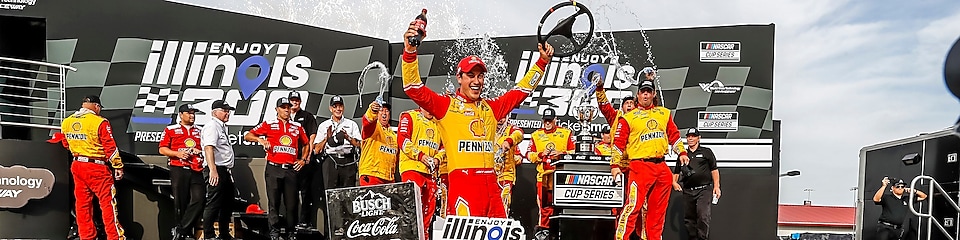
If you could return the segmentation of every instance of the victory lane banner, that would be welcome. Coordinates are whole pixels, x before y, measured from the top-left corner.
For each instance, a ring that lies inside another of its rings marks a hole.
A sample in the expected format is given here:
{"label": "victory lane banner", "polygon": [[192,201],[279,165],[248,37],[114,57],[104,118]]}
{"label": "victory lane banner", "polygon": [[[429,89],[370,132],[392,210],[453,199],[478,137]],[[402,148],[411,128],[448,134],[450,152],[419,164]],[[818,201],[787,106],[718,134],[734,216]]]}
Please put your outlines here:
{"label": "victory lane banner", "polygon": [[389,240],[400,239],[404,240],[419,239],[423,228],[422,214],[419,189],[411,182],[404,182],[372,186],[344,188],[327,190],[326,195],[330,218],[330,229],[334,232],[329,239],[378,239]]}
{"label": "victory lane banner", "polygon": [[[523,240],[527,239],[525,234],[525,230],[519,221],[511,219],[459,216],[447,216],[444,220],[442,233],[435,233],[435,237],[440,240]],[[439,222],[434,224],[441,224]]]}

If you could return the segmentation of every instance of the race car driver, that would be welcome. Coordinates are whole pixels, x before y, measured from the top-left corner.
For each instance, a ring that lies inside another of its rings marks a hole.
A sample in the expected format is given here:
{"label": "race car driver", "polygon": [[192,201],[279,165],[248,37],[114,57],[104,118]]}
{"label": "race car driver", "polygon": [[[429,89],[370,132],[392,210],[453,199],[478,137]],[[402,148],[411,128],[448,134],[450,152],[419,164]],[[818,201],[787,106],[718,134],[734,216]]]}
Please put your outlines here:
{"label": "race car driver", "polygon": [[[448,158],[449,186],[447,213],[455,215],[505,218],[506,214],[500,196],[501,190],[493,170],[495,147],[496,124],[497,120],[504,117],[524,100],[538,84],[543,74],[543,70],[552,58],[553,48],[548,44],[538,46],[540,58],[513,89],[496,98],[485,99],[480,96],[484,86],[484,78],[487,68],[478,56],[467,56],[460,61],[455,74],[460,87],[453,95],[440,95],[426,87],[421,80],[416,47],[406,42],[401,63],[404,92],[416,103],[437,118],[441,136],[447,146],[446,153]],[[418,34],[419,27],[411,22],[403,40]]]}
{"label": "race car driver", "polygon": [[70,167],[74,183],[75,208],[79,234],[81,239],[96,239],[97,232],[93,219],[92,201],[96,198],[99,204],[107,238],[111,240],[125,239],[124,231],[117,218],[117,206],[116,208],[114,181],[123,178],[123,166],[108,120],[100,115],[102,107],[99,96],[92,95],[84,97],[81,108],[63,120],[61,126],[61,132],[48,142],[54,143],[59,142],[71,152],[74,160]]}
{"label": "race car driver", "polygon": [[544,110],[542,117],[544,127],[535,131],[531,135],[531,143],[527,155],[531,162],[537,164],[538,175],[537,176],[537,189],[538,203],[540,216],[535,232],[538,239],[544,239],[549,235],[550,221],[549,217],[553,215],[553,173],[555,169],[551,163],[561,155],[573,153],[576,146],[574,142],[572,132],[568,129],[557,126],[556,121],[556,111],[550,107]]}
{"label": "race car driver", "polygon": [[171,185],[177,224],[173,230],[173,239],[177,240],[186,237],[192,237],[194,226],[203,211],[206,191],[204,178],[202,172],[204,164],[200,147],[200,138],[201,132],[200,128],[195,126],[195,113],[200,111],[191,104],[184,104],[179,107],[179,123],[165,127],[159,146],[159,153],[168,157],[168,167],[170,174]]}
{"label": "race car driver", "polygon": [[[679,131],[673,120],[670,110],[656,105],[655,100],[656,94],[653,80],[645,79],[640,84],[637,96],[638,108],[623,114],[618,119],[617,127],[614,136],[614,144],[617,149],[614,154],[611,164],[611,173],[616,179],[622,172],[620,168],[623,161],[629,162],[629,175],[626,182],[625,196],[626,200],[623,211],[618,218],[616,236],[617,240],[629,238],[629,234],[635,231],[637,219],[641,212],[641,204],[648,203],[649,209],[643,225],[647,239],[654,240],[661,240],[663,227],[670,191],[672,187],[672,172],[664,161],[664,156],[671,150],[679,154],[680,164],[686,164],[690,161],[686,155]],[[649,195],[642,194],[649,189]]]}
{"label": "race car driver", "polygon": [[504,206],[505,211],[508,215],[510,211],[510,205],[512,201],[512,190],[516,177],[516,166],[522,162],[522,157],[517,146],[523,139],[523,133],[521,129],[508,122],[506,118],[501,118],[498,122],[498,131],[502,130],[504,132],[498,132],[499,137],[497,141],[501,148],[504,148],[504,161],[501,166],[494,167],[502,169],[498,177],[498,182],[501,188],[501,196]]}
{"label": "race car driver", "polygon": [[429,234],[432,230],[431,226],[436,202],[437,184],[434,180],[437,162],[442,144],[438,128],[432,115],[422,109],[403,111],[400,115],[397,137],[397,143],[401,150],[399,167],[402,181],[415,183],[420,190],[424,227],[424,239],[429,239]]}
{"label": "race car driver", "polygon": [[[265,121],[253,128],[244,136],[244,140],[251,142],[257,142],[262,145],[267,154],[266,158],[267,164],[264,174],[268,203],[268,222],[270,226],[270,235],[272,239],[278,239],[281,233],[280,228],[285,229],[289,239],[296,239],[295,228],[297,222],[299,201],[297,173],[306,163],[309,157],[309,135],[300,124],[291,120],[290,108],[292,104],[287,97],[280,97],[276,104],[277,119]],[[283,210],[285,223],[280,224],[280,214]],[[281,211],[281,200],[284,207]]]}
{"label": "race car driver", "polygon": [[391,183],[395,180],[394,176],[397,169],[397,144],[396,140],[397,136],[389,127],[391,105],[386,103],[382,105],[375,101],[370,104],[362,119],[361,135],[363,139],[361,143],[361,152],[359,164],[359,186],[367,186]]}

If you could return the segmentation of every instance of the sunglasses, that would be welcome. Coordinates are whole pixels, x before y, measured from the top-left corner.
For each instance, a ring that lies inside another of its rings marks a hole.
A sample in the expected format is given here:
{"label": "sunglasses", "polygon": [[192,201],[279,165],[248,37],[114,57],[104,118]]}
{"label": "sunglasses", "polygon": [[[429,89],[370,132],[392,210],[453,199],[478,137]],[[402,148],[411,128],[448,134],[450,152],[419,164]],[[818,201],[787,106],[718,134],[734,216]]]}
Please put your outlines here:
{"label": "sunglasses", "polygon": [[906,186],[902,185],[898,185],[894,186],[894,188],[903,188]]}

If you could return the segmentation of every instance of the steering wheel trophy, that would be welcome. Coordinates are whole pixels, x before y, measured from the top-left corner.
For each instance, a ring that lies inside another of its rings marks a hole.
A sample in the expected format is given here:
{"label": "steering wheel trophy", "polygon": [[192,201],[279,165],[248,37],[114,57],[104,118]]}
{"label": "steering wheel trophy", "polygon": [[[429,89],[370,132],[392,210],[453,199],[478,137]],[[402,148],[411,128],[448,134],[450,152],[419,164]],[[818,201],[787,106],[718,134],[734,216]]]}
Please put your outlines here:
{"label": "steering wheel trophy", "polygon": [[[944,81],[949,91],[960,100],[960,38],[958,38],[949,51],[945,60],[944,67]],[[954,126],[954,134],[960,138],[960,120],[959,118]]]}
{"label": "steering wheel trophy", "polygon": [[[567,57],[578,53],[588,45],[594,33],[595,20],[592,14],[587,7],[574,1],[569,1],[567,2],[562,2],[550,8],[543,16],[539,24],[537,32],[538,42],[542,44],[546,42],[551,36],[561,36],[567,38],[573,45],[573,50],[562,52],[555,52],[554,57]],[[577,12],[567,17],[560,20],[556,26],[544,35],[542,32],[544,23],[556,10],[567,6],[571,6],[577,8]],[[573,37],[573,26],[577,17],[584,14],[586,14],[590,22],[589,27],[589,31],[586,36],[586,38],[579,42]]]}
{"label": "steering wheel trophy", "polygon": [[381,71],[378,76],[379,90],[379,94],[376,99],[378,104],[384,104],[383,96],[389,86],[389,83],[392,77],[389,73],[389,71],[384,64],[378,61],[375,61],[365,66],[361,73],[359,77],[358,84],[358,102],[362,104],[362,100],[361,100],[364,82],[365,77],[368,72],[369,71],[375,68],[379,68]]}

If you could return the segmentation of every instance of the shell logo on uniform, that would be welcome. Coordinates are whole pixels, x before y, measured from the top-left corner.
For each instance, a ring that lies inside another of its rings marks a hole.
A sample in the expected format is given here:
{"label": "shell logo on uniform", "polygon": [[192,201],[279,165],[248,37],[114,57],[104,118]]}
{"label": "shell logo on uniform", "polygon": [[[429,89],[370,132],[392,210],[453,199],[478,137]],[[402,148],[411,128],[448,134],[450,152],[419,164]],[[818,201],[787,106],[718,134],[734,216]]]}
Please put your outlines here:
{"label": "shell logo on uniform", "polygon": [[81,125],[82,127],[81,123],[77,122],[76,122],[72,124],[71,127],[74,131],[80,131],[81,129]]}
{"label": "shell logo on uniform", "polygon": [[426,132],[427,137],[429,138],[433,138],[435,133],[433,129],[427,129]]}
{"label": "shell logo on uniform", "polygon": [[485,137],[486,133],[485,132],[484,124],[482,119],[474,119],[474,120],[470,122],[469,127],[470,132],[476,137]]}
{"label": "shell logo on uniform", "polygon": [[546,150],[551,151],[557,150],[556,149],[556,148],[555,144],[551,142],[546,145]]}
{"label": "shell logo on uniform", "polygon": [[293,142],[291,137],[285,135],[280,138],[280,143],[285,146],[290,146],[292,143]]}
{"label": "shell logo on uniform", "polygon": [[192,148],[196,146],[196,142],[192,139],[189,138],[184,141],[184,145],[189,148]]}
{"label": "shell logo on uniform", "polygon": [[651,119],[647,121],[646,126],[647,126],[649,130],[653,130],[657,128],[658,126],[657,120]]}

